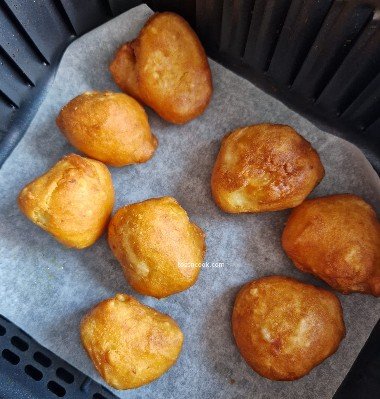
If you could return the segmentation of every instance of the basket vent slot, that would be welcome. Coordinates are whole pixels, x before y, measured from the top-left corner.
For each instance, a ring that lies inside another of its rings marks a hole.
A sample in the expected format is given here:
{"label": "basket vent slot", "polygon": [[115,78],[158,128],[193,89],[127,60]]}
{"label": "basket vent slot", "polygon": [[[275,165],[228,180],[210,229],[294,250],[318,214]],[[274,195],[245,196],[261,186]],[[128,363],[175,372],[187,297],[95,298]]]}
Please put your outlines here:
{"label": "basket vent slot", "polygon": [[4,336],[6,333],[6,328],[0,324],[0,336]]}
{"label": "basket vent slot", "polygon": [[241,58],[244,54],[245,46],[249,30],[252,13],[254,2],[253,0],[240,0],[234,1],[228,0],[224,0],[223,5],[222,27],[220,41],[220,51],[228,54],[234,57]]}
{"label": "basket vent slot", "polygon": [[11,341],[12,345],[16,347],[18,349],[23,352],[27,351],[29,348],[29,344],[19,337],[17,336],[13,336],[11,339]]}
{"label": "basket vent slot", "polygon": [[373,12],[372,8],[362,6],[358,7],[349,2],[339,1],[335,1],[328,14],[299,72],[294,81],[292,89],[299,95],[308,99],[317,99],[336,72],[372,17]]}
{"label": "basket vent slot", "polygon": [[288,12],[269,67],[269,75],[279,83],[290,87],[302,65],[331,7],[333,0],[328,0],[320,2],[313,0],[293,0],[291,4]]}
{"label": "basket vent slot", "polygon": [[43,373],[32,365],[26,365],[24,370],[26,374],[36,381],[40,381],[43,377]]}
{"label": "basket vent slot", "polygon": [[65,388],[61,386],[61,385],[54,381],[49,381],[47,385],[48,390],[55,394],[56,396],[60,397],[64,397],[66,393],[66,392]]}
{"label": "basket vent slot", "polygon": [[59,367],[58,369],[57,367],[56,373],[57,377],[68,384],[72,384],[74,381],[74,377],[72,373],[71,373],[67,370],[61,367]]}
{"label": "basket vent slot", "polygon": [[17,365],[20,361],[20,357],[18,355],[11,351],[7,349],[4,349],[2,352],[2,357],[6,360],[13,365]]}
{"label": "basket vent slot", "polygon": [[292,0],[256,0],[254,4],[251,21],[244,54],[244,61],[256,69],[263,71],[267,71],[286,17]]}
{"label": "basket vent slot", "polygon": [[[372,19],[365,28],[336,73],[322,92],[317,102],[326,112],[333,110],[338,116],[342,115],[361,94],[365,90],[371,85],[380,69],[380,22]],[[365,54],[372,54],[366,58]]]}
{"label": "basket vent slot", "polygon": [[34,360],[44,367],[47,368],[51,366],[52,362],[52,360],[41,352],[37,351],[38,352],[35,352],[33,356]]}

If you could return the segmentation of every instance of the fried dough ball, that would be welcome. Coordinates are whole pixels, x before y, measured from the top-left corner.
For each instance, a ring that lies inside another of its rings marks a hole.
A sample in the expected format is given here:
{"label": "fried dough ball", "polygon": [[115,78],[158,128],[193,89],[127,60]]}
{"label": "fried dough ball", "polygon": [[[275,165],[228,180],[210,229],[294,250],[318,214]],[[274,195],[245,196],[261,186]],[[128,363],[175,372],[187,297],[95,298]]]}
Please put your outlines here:
{"label": "fried dough ball", "polygon": [[128,42],[121,46],[117,52],[110,66],[110,71],[115,82],[119,86],[121,90],[133,97],[138,101],[143,102],[142,98],[140,96],[137,74],[136,67],[135,69],[136,58],[133,47],[135,42]]}
{"label": "fried dough ball", "polygon": [[302,377],[336,351],[345,334],[345,328],[341,304],[336,296],[326,290],[302,283],[294,279],[281,276],[271,276],[255,280],[243,286],[236,297],[232,317],[232,328],[237,346],[242,356],[251,368],[262,376],[272,380],[294,380]]}
{"label": "fried dough ball", "polygon": [[358,196],[349,194],[339,194],[307,200],[292,211],[282,235],[282,246],[297,268],[304,272],[310,273],[320,278],[335,289],[343,293],[358,292],[380,296],[380,224],[373,208]]}
{"label": "fried dough ball", "polygon": [[217,205],[226,212],[234,213],[275,211],[295,207],[301,203],[321,180],[324,175],[324,169],[317,153],[307,141],[289,126],[272,124],[258,124],[234,130],[224,137],[213,171],[211,181],[212,195]]}
{"label": "fried dough ball", "polygon": [[153,309],[141,303],[132,297],[124,294],[118,294],[114,298],[106,299],[94,307],[82,320],[80,329],[82,343],[97,370],[105,381],[112,387],[120,390],[136,388],[149,383],[158,378],[173,366],[179,356],[183,342],[183,335],[181,329],[172,318]]}
{"label": "fried dough ball", "polygon": [[110,173],[106,166],[100,162],[73,154],[68,154],[56,163],[50,170],[27,185],[19,194],[18,201],[21,211],[33,222],[51,234],[60,242],[68,247],[83,248],[90,246],[101,236],[109,220],[114,204],[114,190]]}
{"label": "fried dough ball", "polygon": [[147,114],[141,105],[134,99],[123,93],[103,92],[86,92],[73,99],[62,108],[56,120],[58,126],[69,142],[80,151],[93,158],[117,167],[135,163],[144,163],[152,157],[157,146],[157,140],[150,130]]}
{"label": "fried dough ball", "polygon": [[121,264],[126,278],[129,283],[138,293],[160,298],[185,290],[194,284],[197,279],[205,253],[205,244],[204,233],[200,228],[190,221],[186,212],[173,197],[163,197],[148,200],[126,206],[118,210],[109,224],[108,235],[109,244],[115,256]]}
{"label": "fried dough ball", "polygon": [[204,112],[210,100],[212,93],[212,82],[211,73],[206,55],[198,38],[187,22],[179,15],[169,12],[155,14],[150,18],[142,29],[137,39],[122,46],[118,51],[110,66],[110,71],[116,83],[124,91],[152,108],[164,119],[172,123],[181,124],[195,118]]}

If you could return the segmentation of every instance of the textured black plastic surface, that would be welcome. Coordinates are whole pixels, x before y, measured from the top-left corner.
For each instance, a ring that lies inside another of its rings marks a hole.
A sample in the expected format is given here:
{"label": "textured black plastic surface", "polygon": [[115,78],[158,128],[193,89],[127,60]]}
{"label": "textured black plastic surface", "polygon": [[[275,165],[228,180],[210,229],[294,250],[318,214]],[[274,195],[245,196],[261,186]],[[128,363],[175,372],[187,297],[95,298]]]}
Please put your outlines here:
{"label": "textured black plastic surface", "polygon": [[0,165],[1,165],[22,136],[37,110],[52,79],[62,53],[69,43],[74,37],[65,17],[60,8],[51,0],[21,0],[17,1],[5,0],[0,0],[0,149]]}
{"label": "textured black plastic surface", "polygon": [[203,2],[199,0],[197,4],[197,30],[210,56],[249,80],[317,124],[354,143],[360,147],[378,172],[380,171],[380,0],[374,0],[231,0]]}
{"label": "textured black plastic surface", "polygon": [[380,320],[373,330],[366,344],[360,353],[353,366],[347,375],[345,379],[336,393],[333,399],[375,399],[380,397]]}
{"label": "textured black plastic surface", "polygon": [[46,349],[42,347],[28,335],[5,318],[0,315],[0,399],[55,399],[59,398],[82,399],[115,399],[115,395]]}
{"label": "textured black plastic surface", "polygon": [[[183,15],[197,31],[209,55],[322,126],[356,144],[363,150],[379,173],[380,166],[380,0],[153,0],[145,2],[156,11],[171,10]],[[72,40],[113,17],[143,2],[136,0],[0,0],[0,166],[20,139],[37,110],[53,78],[63,51]],[[79,399],[83,397],[97,399],[114,397],[112,394],[38,344],[7,320],[0,318],[0,398],[46,398],[59,397],[51,391],[63,392],[59,386],[63,387],[66,398]],[[335,396],[337,399],[380,398],[380,324],[378,323],[358,359]],[[45,367],[32,357],[36,350],[50,358],[51,364]],[[25,350],[11,342],[12,337],[19,337],[29,345]]]}
{"label": "textured black plastic surface", "polygon": [[[334,133],[358,145],[365,153],[378,172],[380,168],[380,0],[216,0],[202,1],[190,0],[178,2],[167,0],[150,0],[148,5],[157,10],[172,10],[180,13],[196,28],[210,56],[242,75],[323,127],[332,128]],[[88,0],[79,2],[74,0],[0,0],[0,165],[21,137],[36,111],[53,76],[63,50],[71,40],[122,12],[141,3],[137,0]]]}

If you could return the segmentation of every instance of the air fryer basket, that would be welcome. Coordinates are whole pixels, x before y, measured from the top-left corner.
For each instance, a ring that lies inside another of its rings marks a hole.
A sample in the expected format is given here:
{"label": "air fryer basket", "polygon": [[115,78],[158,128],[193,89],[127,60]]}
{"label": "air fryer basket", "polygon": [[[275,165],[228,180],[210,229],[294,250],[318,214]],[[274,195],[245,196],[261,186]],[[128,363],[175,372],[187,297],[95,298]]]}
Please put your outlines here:
{"label": "air fryer basket", "polygon": [[[181,0],[153,0],[145,2],[156,11],[170,10],[179,13],[190,22],[200,37],[209,56],[252,82],[328,131],[347,139],[361,148],[379,174],[380,166],[380,0]],[[37,110],[49,86],[64,50],[75,38],[115,16],[143,2],[136,0],[0,0],[0,166],[18,143]],[[56,397],[101,399],[116,397],[104,388],[44,348],[6,319],[0,316],[0,398],[52,398]],[[372,398],[380,396],[380,326],[379,322],[334,398]]]}

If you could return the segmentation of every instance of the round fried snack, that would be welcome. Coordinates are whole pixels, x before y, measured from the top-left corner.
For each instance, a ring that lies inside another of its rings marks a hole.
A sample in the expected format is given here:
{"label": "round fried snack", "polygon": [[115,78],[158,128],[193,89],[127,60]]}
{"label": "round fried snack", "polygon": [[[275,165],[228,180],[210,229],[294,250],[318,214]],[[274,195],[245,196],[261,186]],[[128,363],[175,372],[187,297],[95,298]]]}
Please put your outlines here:
{"label": "round fried snack", "polygon": [[350,194],[339,194],[307,200],[292,211],[282,235],[282,246],[287,254],[301,271],[313,274],[323,280],[335,289],[343,293],[358,292],[380,296],[380,224],[372,207],[361,198]]}
{"label": "round fried snack", "polygon": [[163,197],[151,199],[138,203],[126,206],[118,210],[109,224],[108,235],[109,244],[115,256],[121,264],[126,278],[130,285],[141,294],[148,295],[158,298],[162,298],[187,289],[194,284],[197,279],[205,253],[205,243],[204,234],[200,228],[190,221],[186,212],[173,197]]}
{"label": "round fried snack", "polygon": [[82,319],[80,331],[83,345],[97,370],[105,381],[112,387],[120,390],[136,388],[149,383],[158,378],[173,366],[179,356],[183,342],[183,334],[176,322],[170,317],[144,305],[132,297],[124,294],[118,294],[113,298],[108,299],[99,303]]}
{"label": "round fried snack", "polygon": [[294,279],[281,276],[271,276],[255,280],[243,286],[236,297],[232,317],[232,329],[238,349],[245,360],[252,369],[262,376],[272,380],[294,380],[302,377],[310,372],[316,366],[336,351],[345,334],[345,328],[342,310],[339,300],[335,295],[323,289],[302,283]]}
{"label": "round fried snack", "polygon": [[147,114],[141,105],[134,99],[123,93],[101,92],[86,92],[73,99],[62,108],[56,120],[58,126],[69,142],[80,151],[93,158],[117,167],[135,163],[144,163],[152,157],[157,146],[157,140],[150,130]]}
{"label": "round fried snack", "polygon": [[260,124],[237,129],[225,136],[212,173],[211,183],[212,195],[217,205],[226,212],[233,213],[276,211],[294,207],[301,203],[321,180],[324,175],[324,169],[317,153],[307,141],[289,126],[272,124]]}
{"label": "round fried snack", "polygon": [[151,107],[164,119],[170,122],[178,124],[185,123],[203,113],[209,103],[212,93],[212,82],[211,73],[206,55],[198,38],[187,22],[179,15],[169,12],[154,14],[147,22],[141,31],[137,39],[129,43],[124,44],[118,51],[109,69],[115,81],[122,90]]}
{"label": "round fried snack", "polygon": [[33,222],[51,234],[60,242],[68,247],[83,248],[90,246],[101,236],[109,220],[114,204],[114,190],[110,173],[106,166],[100,162],[73,154],[68,154],[56,163],[50,170],[27,185],[19,194],[18,201],[21,211]]}

